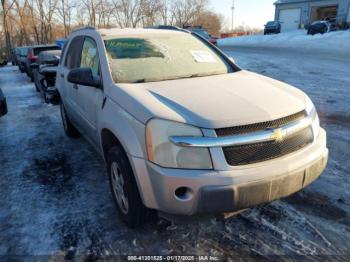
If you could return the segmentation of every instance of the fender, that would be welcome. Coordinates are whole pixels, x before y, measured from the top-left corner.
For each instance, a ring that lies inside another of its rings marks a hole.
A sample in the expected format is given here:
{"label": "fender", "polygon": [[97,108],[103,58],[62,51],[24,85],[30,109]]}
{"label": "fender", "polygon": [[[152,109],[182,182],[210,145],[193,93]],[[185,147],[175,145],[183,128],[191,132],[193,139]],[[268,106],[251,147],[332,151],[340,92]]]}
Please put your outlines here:
{"label": "fender", "polygon": [[116,137],[126,153],[133,171],[140,195],[141,198],[144,205],[149,208],[156,208],[157,204],[152,185],[147,169],[145,160],[147,156],[145,145],[140,143],[139,141],[145,141],[145,125],[136,119],[116,103],[107,97],[104,107],[100,112],[99,121],[99,138],[100,150],[106,162],[103,148],[102,133],[103,130],[107,130],[113,134]]}

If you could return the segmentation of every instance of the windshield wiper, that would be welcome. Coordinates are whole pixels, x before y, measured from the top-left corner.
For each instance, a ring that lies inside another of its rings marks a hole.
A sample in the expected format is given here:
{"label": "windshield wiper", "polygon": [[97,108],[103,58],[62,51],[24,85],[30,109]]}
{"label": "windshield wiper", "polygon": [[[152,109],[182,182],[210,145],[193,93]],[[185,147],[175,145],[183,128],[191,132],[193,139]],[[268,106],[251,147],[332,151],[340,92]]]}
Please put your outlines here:
{"label": "windshield wiper", "polygon": [[176,80],[180,79],[191,78],[203,77],[208,76],[220,74],[221,73],[212,72],[214,73],[200,74],[193,74],[181,76],[169,78],[162,79],[158,79],[154,78],[155,79],[149,78],[145,78],[136,80],[131,83],[141,83],[152,82]]}

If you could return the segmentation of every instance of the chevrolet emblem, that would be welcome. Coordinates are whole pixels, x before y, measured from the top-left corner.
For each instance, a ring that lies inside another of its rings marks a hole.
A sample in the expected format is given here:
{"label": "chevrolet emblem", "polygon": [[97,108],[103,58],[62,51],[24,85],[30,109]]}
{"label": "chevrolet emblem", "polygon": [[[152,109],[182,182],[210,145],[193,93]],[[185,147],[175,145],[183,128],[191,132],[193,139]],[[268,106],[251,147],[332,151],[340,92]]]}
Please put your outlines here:
{"label": "chevrolet emblem", "polygon": [[278,129],[276,129],[274,130],[272,136],[271,134],[271,138],[275,140],[275,142],[282,142],[284,139],[284,133],[282,129],[280,128]]}

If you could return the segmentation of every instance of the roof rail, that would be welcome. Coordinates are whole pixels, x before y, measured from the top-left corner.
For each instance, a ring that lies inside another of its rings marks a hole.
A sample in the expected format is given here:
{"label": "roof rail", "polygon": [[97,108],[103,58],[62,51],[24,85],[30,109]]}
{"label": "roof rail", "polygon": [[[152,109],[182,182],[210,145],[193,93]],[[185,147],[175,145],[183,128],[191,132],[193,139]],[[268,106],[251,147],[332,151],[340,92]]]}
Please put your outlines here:
{"label": "roof rail", "polygon": [[155,29],[170,30],[180,31],[184,32],[189,33],[189,31],[182,28],[176,26],[166,25],[156,25],[158,26],[153,26],[143,27],[146,29]]}
{"label": "roof rail", "polygon": [[193,26],[189,25],[184,25],[183,28],[185,29],[189,28],[194,29],[203,29],[203,26],[201,25],[197,25]]}
{"label": "roof rail", "polygon": [[81,27],[76,29],[72,31],[72,33],[75,32],[82,30],[96,30],[96,28],[92,26],[83,26],[85,27]]}

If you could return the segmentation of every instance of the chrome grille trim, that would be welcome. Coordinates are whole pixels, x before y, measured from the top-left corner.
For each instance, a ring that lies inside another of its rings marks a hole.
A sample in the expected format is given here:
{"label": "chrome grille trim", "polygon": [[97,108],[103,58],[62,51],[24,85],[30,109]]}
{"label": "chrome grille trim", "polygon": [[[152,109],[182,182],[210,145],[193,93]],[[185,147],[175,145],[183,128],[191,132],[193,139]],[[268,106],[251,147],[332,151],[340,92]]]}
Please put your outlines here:
{"label": "chrome grille trim", "polygon": [[269,128],[265,130],[253,132],[246,134],[240,134],[228,136],[220,137],[195,137],[177,136],[173,136],[169,137],[171,142],[178,146],[187,147],[203,147],[207,148],[218,147],[229,147],[268,142],[279,142],[292,135],[312,125],[313,116],[307,116],[307,117],[281,126],[277,128]]}

